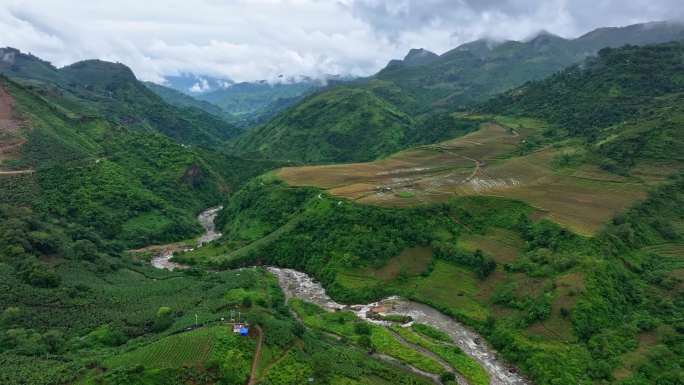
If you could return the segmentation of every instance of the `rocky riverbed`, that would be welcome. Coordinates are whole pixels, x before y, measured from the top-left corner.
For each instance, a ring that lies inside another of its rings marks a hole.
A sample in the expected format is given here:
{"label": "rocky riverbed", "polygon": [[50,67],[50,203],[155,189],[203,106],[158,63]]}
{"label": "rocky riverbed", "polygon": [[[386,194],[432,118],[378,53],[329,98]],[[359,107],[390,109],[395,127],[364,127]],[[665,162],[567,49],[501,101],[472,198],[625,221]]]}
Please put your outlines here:
{"label": "rocky riverbed", "polygon": [[354,312],[358,317],[377,324],[388,324],[384,321],[371,319],[367,317],[369,310],[380,311],[385,315],[399,315],[410,316],[413,321],[429,325],[445,332],[451,337],[456,345],[473,358],[487,371],[491,378],[490,385],[528,385],[532,383],[516,373],[515,369],[508,365],[499,358],[495,350],[488,346],[478,334],[460,323],[429,306],[394,296],[370,304],[354,305],[346,305],[340,304],[331,299],[320,284],[304,273],[289,269],[271,267],[267,269],[278,278],[279,283],[287,298],[298,298],[316,304],[329,311],[342,310],[349,310]]}
{"label": "rocky riverbed", "polygon": [[[197,219],[205,231],[199,239],[198,239],[196,247],[200,247],[221,237],[221,233],[216,231],[215,224],[215,219],[222,207],[222,205],[204,210],[198,215]],[[180,250],[187,251],[194,250],[190,247],[181,247],[176,244],[176,245],[165,247],[164,249],[151,259],[151,265],[156,268],[171,270],[188,268],[187,266],[171,261],[172,258],[175,252]]]}

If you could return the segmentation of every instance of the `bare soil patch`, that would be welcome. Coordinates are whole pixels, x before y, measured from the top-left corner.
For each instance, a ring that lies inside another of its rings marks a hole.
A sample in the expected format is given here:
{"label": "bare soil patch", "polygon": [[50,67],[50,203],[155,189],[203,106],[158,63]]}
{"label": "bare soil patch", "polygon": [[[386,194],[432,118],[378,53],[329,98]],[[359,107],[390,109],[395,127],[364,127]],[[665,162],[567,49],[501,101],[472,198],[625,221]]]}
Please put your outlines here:
{"label": "bare soil patch", "polygon": [[[19,159],[21,146],[26,143],[26,139],[21,134],[21,129],[24,125],[22,120],[16,115],[14,107],[15,103],[14,98],[8,93],[4,87],[0,83],[0,164],[5,161]],[[14,171],[6,175],[13,175],[18,173]]]}

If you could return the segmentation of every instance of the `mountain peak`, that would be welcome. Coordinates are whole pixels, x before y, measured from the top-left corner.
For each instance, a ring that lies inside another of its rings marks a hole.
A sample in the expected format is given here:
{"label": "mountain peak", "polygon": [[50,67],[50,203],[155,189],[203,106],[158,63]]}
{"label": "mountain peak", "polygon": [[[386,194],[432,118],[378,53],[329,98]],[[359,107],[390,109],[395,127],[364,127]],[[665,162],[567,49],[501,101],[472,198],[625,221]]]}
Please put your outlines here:
{"label": "mountain peak", "polygon": [[0,48],[0,72],[13,76],[24,78],[33,78],[43,80],[54,80],[57,76],[57,69],[52,64],[37,57],[29,53],[23,53],[18,49],[11,47]]}
{"label": "mountain peak", "polygon": [[563,38],[546,30],[542,29],[531,37],[528,42],[540,44],[538,43],[544,43],[556,41],[563,41],[567,40]]}
{"label": "mountain peak", "polygon": [[439,57],[438,55],[430,51],[423,48],[414,49],[410,49],[406,56],[404,57],[403,62],[406,65],[419,65],[426,64],[433,61]]}

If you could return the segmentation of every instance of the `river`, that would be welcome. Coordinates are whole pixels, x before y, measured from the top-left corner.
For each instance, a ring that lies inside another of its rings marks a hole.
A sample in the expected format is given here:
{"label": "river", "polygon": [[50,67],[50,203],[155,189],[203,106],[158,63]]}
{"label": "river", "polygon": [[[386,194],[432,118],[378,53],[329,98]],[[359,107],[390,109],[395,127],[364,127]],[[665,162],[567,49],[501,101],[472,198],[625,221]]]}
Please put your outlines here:
{"label": "river", "polygon": [[[197,218],[204,230],[202,236],[198,239],[196,247],[200,247],[221,237],[221,233],[216,231],[215,224],[215,219],[219,212],[223,207],[221,206],[206,209],[200,213]],[[189,247],[182,247],[177,244],[164,247],[162,251],[151,259],[151,265],[156,268],[169,270],[184,269],[189,267],[172,261],[171,260],[175,252],[180,250],[189,251],[194,250]]]}
{"label": "river", "polygon": [[278,278],[279,283],[287,298],[297,298],[316,304],[329,311],[333,311],[341,309],[353,311],[358,317],[373,323],[386,324],[386,322],[370,319],[366,316],[369,309],[381,309],[381,313],[387,315],[408,315],[416,322],[429,325],[445,332],[452,338],[455,344],[467,354],[475,359],[488,373],[491,379],[490,385],[530,385],[530,382],[518,374],[508,365],[497,357],[496,351],[487,345],[485,341],[475,332],[453,319],[441,313],[432,307],[395,296],[384,299],[375,303],[359,305],[345,305],[337,303],[327,295],[324,288],[304,273],[289,269],[271,267],[267,269]]}
{"label": "river", "polygon": [[[367,312],[372,309],[386,315],[401,315],[410,316],[413,321],[429,325],[445,332],[452,338],[455,344],[467,354],[475,359],[487,372],[491,377],[490,385],[531,385],[531,382],[519,375],[508,365],[498,358],[496,351],[487,345],[485,341],[475,332],[453,319],[426,305],[395,296],[389,297],[374,303],[358,305],[344,305],[336,302],[329,297],[320,283],[315,281],[305,273],[289,269],[273,267],[267,267],[268,271],[277,277],[281,288],[285,294],[286,298],[296,298],[313,303],[329,311],[341,310],[341,309],[353,311],[359,318],[378,324],[388,325],[387,322],[367,318]],[[198,215],[198,220],[206,232],[197,240],[197,247],[201,247],[206,244],[221,237],[221,233],[216,231],[214,221],[222,206],[207,209]],[[153,258],[151,262],[154,267],[171,270],[187,268],[187,266],[172,262],[173,252],[182,248],[176,247],[169,247]]]}

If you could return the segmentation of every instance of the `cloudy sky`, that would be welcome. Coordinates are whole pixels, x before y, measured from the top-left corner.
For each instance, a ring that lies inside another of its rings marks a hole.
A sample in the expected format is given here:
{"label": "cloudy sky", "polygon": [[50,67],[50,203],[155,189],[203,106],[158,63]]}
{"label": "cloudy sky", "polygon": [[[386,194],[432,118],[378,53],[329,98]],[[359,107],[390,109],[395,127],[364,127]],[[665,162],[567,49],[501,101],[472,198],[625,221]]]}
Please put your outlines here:
{"label": "cloudy sky", "polygon": [[272,79],[282,74],[287,76],[333,74],[368,75],[383,67],[389,59],[402,57],[410,47],[421,47],[441,53],[462,43],[481,37],[501,39],[524,39],[543,29],[565,37],[575,37],[599,26],[618,26],[653,20],[683,19],[684,13],[681,0],[115,0],[0,0],[0,46],[11,46],[27,51],[61,66],[83,59],[94,58],[122,62],[133,68],[140,79],[159,81],[165,76],[183,73],[192,73],[243,80]]}

